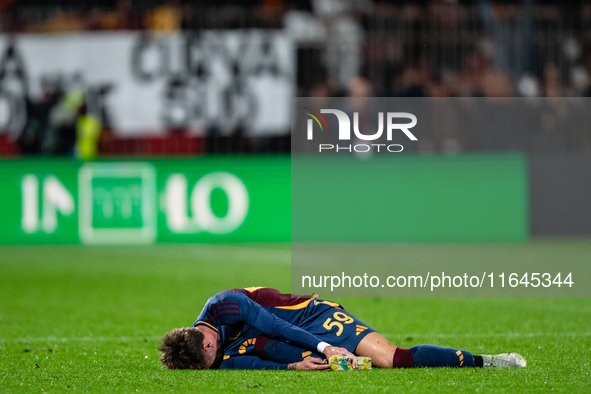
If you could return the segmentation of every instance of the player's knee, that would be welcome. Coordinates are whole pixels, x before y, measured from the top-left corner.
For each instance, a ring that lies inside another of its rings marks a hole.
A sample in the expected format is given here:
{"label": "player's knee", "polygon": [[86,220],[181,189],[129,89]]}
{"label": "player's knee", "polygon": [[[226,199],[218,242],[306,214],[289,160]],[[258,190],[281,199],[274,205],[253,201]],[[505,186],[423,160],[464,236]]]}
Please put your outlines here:
{"label": "player's knee", "polygon": [[359,356],[371,357],[373,366],[381,368],[393,368],[393,358],[397,348],[398,347],[391,343],[378,333],[376,332],[372,332],[365,336],[361,341],[356,349],[355,353]]}
{"label": "player's knee", "polygon": [[382,354],[371,357],[372,361],[372,365],[375,367],[382,368],[392,368],[392,365],[393,359],[392,355],[390,355]]}
{"label": "player's knee", "polygon": [[392,347],[386,348],[372,349],[373,351],[364,352],[364,354],[356,353],[359,356],[371,357],[372,361],[372,366],[380,368],[393,368],[393,361],[396,348],[395,346]]}

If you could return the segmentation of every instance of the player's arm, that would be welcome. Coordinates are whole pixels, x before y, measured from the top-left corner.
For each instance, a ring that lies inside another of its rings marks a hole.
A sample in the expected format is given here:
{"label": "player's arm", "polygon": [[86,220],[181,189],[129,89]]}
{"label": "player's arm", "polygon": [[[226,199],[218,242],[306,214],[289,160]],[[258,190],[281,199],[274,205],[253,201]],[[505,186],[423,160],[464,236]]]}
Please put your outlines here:
{"label": "player's arm", "polygon": [[322,370],[330,368],[330,366],[320,359],[311,357],[305,360],[295,363],[279,363],[268,360],[263,360],[255,356],[240,356],[236,357],[232,357],[222,362],[219,369],[246,369],[269,370],[274,370],[278,369],[287,370]]}
{"label": "player's arm", "polygon": [[298,345],[315,350],[322,346],[321,353],[325,346],[323,342],[316,336],[272,314],[253,301],[243,293],[236,293],[225,293],[223,298],[224,306],[230,303],[237,304],[238,309],[234,310],[234,314],[224,314],[222,313],[220,317],[224,319],[224,323],[229,324],[239,322],[243,322],[272,338],[278,338],[288,340]]}
{"label": "player's arm", "polygon": [[248,369],[271,370],[278,369],[287,370],[290,364],[286,363],[278,363],[273,361],[267,360],[263,360],[255,356],[239,356],[237,357],[232,357],[228,359],[223,361],[220,365],[220,369]]}
{"label": "player's arm", "polygon": [[241,298],[246,307],[240,309],[246,311],[242,316],[247,324],[272,338],[281,338],[316,351],[325,355],[328,360],[333,355],[341,354],[346,355],[352,358],[353,367],[357,369],[357,361],[356,356],[344,348],[334,347],[308,332],[272,314],[243,294],[236,293],[232,293],[233,295]]}
{"label": "player's arm", "polygon": [[211,300],[200,317],[200,321],[207,322],[216,326],[243,322],[272,338],[279,338],[291,341],[296,344],[322,353],[328,358],[336,354],[345,354],[353,358],[353,366],[357,364],[356,357],[346,349],[331,346],[310,333],[279,318],[267,311],[241,292],[228,291],[217,295]]}

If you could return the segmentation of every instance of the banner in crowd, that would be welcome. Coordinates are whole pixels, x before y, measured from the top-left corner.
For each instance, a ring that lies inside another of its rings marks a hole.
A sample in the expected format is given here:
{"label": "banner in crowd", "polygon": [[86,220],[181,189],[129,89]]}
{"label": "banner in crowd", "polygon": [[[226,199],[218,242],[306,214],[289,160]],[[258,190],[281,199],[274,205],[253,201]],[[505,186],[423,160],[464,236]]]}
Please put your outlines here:
{"label": "banner in crowd", "polygon": [[0,36],[0,131],[19,132],[24,125],[27,114],[26,98],[41,100],[49,86],[61,85],[66,91],[81,90],[86,93],[90,110],[98,115],[121,136],[157,132],[169,128],[184,128],[203,133],[211,129],[223,134],[242,128],[250,135],[288,134],[290,126],[290,100],[294,93],[295,56],[293,46],[284,32],[268,30],[228,31],[206,31],[188,34],[150,35],[139,32],[124,32],[110,33]]}

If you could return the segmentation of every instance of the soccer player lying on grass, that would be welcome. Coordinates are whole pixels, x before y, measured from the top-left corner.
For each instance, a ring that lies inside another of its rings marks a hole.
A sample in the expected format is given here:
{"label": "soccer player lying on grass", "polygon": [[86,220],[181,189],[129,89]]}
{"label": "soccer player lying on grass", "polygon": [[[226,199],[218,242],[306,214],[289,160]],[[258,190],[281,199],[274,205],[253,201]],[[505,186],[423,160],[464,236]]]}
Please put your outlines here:
{"label": "soccer player lying on grass", "polygon": [[359,365],[356,356],[371,358],[374,367],[384,368],[435,367],[524,367],[527,363],[518,353],[508,353],[497,355],[473,355],[467,351],[430,345],[421,345],[406,349],[395,346],[377,332],[335,303],[317,299],[317,296],[292,296],[271,288],[252,287],[240,289],[230,289],[217,294],[209,299],[192,327],[175,329],[165,335],[159,349],[162,353],[161,360],[168,369],[207,369],[212,368],[233,369],[328,369],[326,362],[333,356],[349,364],[343,368],[355,369]]}

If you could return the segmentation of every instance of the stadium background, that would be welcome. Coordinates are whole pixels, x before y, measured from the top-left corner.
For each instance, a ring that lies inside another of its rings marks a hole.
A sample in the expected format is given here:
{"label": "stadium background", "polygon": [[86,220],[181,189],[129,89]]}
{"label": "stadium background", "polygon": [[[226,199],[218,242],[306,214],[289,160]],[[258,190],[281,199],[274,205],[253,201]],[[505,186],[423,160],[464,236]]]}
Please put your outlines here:
{"label": "stadium background", "polygon": [[[587,97],[591,95],[591,6],[584,2],[532,1],[424,1],[414,2],[349,0],[191,2],[170,0],[73,1],[1,0],[0,5],[0,245],[1,284],[0,351],[3,390],[60,390],[74,388],[115,391],[194,389],[204,384],[211,389],[237,391],[253,388],[305,391],[317,384],[338,388],[342,384],[331,378],[236,374],[222,382],[204,383],[208,375],[167,374],[159,368],[155,348],[163,331],[190,323],[209,294],[230,287],[269,285],[289,291],[290,189],[290,100],[291,96],[340,97]],[[365,384],[375,392],[389,386],[411,391],[413,379],[421,390],[496,388],[589,389],[589,366],[579,360],[589,356],[590,304],[584,300],[375,300],[343,300],[345,305],[402,346],[428,342],[477,350],[521,350],[533,366],[526,374],[468,376],[459,371],[440,371],[435,378],[421,371],[372,374],[373,384],[357,377],[348,382],[351,391]],[[486,243],[399,245],[402,256],[411,260],[448,258],[517,261],[543,258],[589,260],[591,225],[591,131],[566,124],[561,133],[533,127],[518,134],[468,135],[434,131],[411,149],[416,160],[479,154],[517,155],[526,163],[529,227],[522,242],[506,244],[483,238]],[[543,120],[552,125],[565,120],[559,109]],[[452,318],[462,311],[467,325],[459,327]],[[403,322],[388,316],[388,310],[407,317]],[[122,246],[82,246],[78,244],[126,244]],[[209,205],[197,197],[208,191]],[[160,241],[161,245],[125,246]]]}

